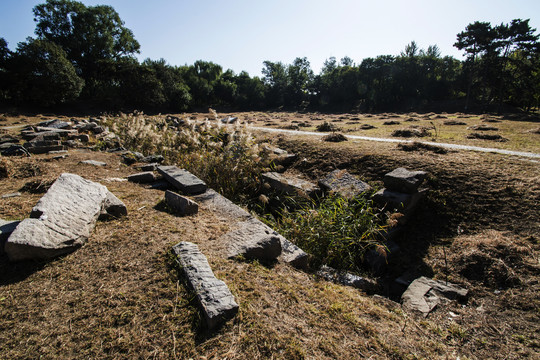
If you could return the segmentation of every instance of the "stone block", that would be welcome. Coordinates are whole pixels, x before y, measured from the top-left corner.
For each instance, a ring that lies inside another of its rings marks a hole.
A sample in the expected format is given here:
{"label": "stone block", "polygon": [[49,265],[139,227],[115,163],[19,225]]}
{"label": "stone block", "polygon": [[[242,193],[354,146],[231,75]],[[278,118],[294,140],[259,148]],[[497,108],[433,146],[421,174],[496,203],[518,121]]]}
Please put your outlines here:
{"label": "stone block", "polygon": [[323,264],[317,273],[317,275],[323,278],[328,281],[343,285],[352,287],[366,291],[373,291],[376,287],[376,282],[372,280],[356,275],[346,272],[337,270]]}
{"label": "stone block", "polygon": [[438,305],[446,301],[455,300],[462,300],[467,297],[469,291],[454,284],[433,280],[426,277],[420,277],[412,282],[403,294],[401,298],[403,306],[406,310],[417,312],[425,316],[426,316]]}
{"label": "stone block", "polygon": [[56,180],[46,193],[33,208],[29,218],[22,221],[11,235],[5,245],[5,251],[11,261],[30,259],[48,259],[71,252],[85,244],[98,218],[105,207],[107,212],[109,207],[104,203],[106,199],[116,199],[103,185],[89,181],[77,175],[64,173]]}
{"label": "stone block", "polygon": [[423,171],[409,171],[404,168],[398,168],[393,171],[385,175],[383,180],[386,188],[392,191],[397,192],[412,194],[416,192],[426,177],[427,173]]}
{"label": "stone block", "polygon": [[166,190],[165,195],[165,200],[168,206],[175,210],[178,214],[183,215],[190,215],[197,214],[199,207],[197,203],[174,192]]}
{"label": "stone block", "polygon": [[157,169],[160,174],[162,174],[165,179],[178,190],[182,192],[187,195],[198,194],[202,193],[206,191],[207,187],[206,183],[189,172],[183,169],[179,169],[178,167],[174,166],[159,166]]}
{"label": "stone block", "polygon": [[423,197],[426,193],[426,191],[422,191],[412,194],[402,193],[386,189],[382,189],[373,195],[373,200],[380,205],[385,207],[389,209],[394,209],[406,215],[413,212]]}
{"label": "stone block", "polygon": [[193,196],[193,199],[202,205],[217,213],[218,216],[230,220],[235,220],[240,221],[247,220],[253,218],[253,216],[243,209],[225,197],[213,190],[214,189],[209,189],[202,194],[197,195]]}
{"label": "stone block", "polygon": [[231,258],[241,256],[247,259],[255,259],[265,263],[274,261],[282,254],[281,241],[278,234],[256,219],[252,219],[235,224],[236,229],[225,234],[220,240],[228,245],[228,257]]}
{"label": "stone block", "polygon": [[149,163],[151,164],[146,164],[139,167],[141,171],[145,172],[150,171],[156,171],[159,164],[157,163]]}
{"label": "stone block", "polygon": [[359,195],[367,191],[371,190],[371,186],[348,173],[347,170],[338,170],[333,171],[324,178],[319,180],[318,185],[326,191],[339,194],[345,198],[350,199]]}
{"label": "stone block", "polygon": [[82,164],[88,165],[97,166],[103,167],[107,165],[105,162],[98,161],[94,160],[85,160],[80,162]]}
{"label": "stone block", "polygon": [[310,182],[297,178],[287,177],[276,172],[268,172],[262,174],[262,178],[273,190],[291,195],[300,195],[304,194],[310,196],[314,196],[320,194],[320,188],[314,184]]}
{"label": "stone block", "polygon": [[127,177],[127,180],[131,182],[145,184],[154,182],[156,179],[155,174],[151,171],[145,171],[147,172],[143,172],[131,175]]}
{"label": "stone block", "polygon": [[173,251],[176,255],[176,259],[185,277],[188,284],[195,292],[206,321],[207,327],[211,330],[215,328],[227,320],[235,316],[238,311],[238,306],[234,297],[225,283],[215,277],[205,256],[199,250],[196,244],[188,242],[181,242],[173,247]]}

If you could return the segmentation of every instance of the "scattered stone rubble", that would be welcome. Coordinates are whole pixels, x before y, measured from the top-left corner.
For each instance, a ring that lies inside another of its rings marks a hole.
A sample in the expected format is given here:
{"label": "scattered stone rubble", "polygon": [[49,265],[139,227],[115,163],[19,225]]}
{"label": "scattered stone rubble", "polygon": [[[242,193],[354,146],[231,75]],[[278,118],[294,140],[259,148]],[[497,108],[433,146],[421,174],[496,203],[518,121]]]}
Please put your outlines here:
{"label": "scattered stone rubble", "polygon": [[[89,120],[83,119],[72,119],[69,121],[65,121],[57,119],[44,121],[36,125],[33,125],[23,128],[20,134],[20,138],[11,136],[0,138],[0,153],[4,156],[15,156],[37,154],[43,154],[51,152],[65,150],[68,148],[78,147],[90,141],[90,133],[97,139],[110,141],[116,137],[115,133],[110,133],[107,127],[100,125],[101,119],[90,118]],[[25,140],[24,144],[20,144],[21,140]]]}
{"label": "scattered stone rubble", "polygon": [[[62,174],[35,206],[28,220],[7,222],[0,219],[0,252],[5,251],[11,261],[27,259],[47,259],[74,251],[86,242],[98,218],[119,217],[127,214],[126,206],[103,186],[72,174]],[[118,153],[126,164],[148,163],[138,168],[143,172],[128,176],[127,181],[164,189],[166,204],[180,215],[192,215],[198,213],[199,205],[214,211],[228,220],[231,230],[218,240],[226,244],[224,257],[254,259],[266,263],[281,261],[300,269],[307,269],[309,256],[302,250],[243,209],[208,187],[203,181],[187,171],[176,167],[159,165],[164,159],[159,155],[144,156],[140,153],[118,148],[109,151]],[[67,146],[74,146],[90,140],[88,133],[103,139],[112,139],[115,135],[99,124],[100,119],[87,120],[48,121],[23,129],[21,135],[27,142],[20,146],[18,138],[5,136],[0,138],[1,155],[26,155],[52,152],[63,152]],[[194,289],[203,310],[208,328],[212,329],[237,313],[238,306],[225,283],[215,278],[206,258],[194,243],[180,242],[173,250],[190,286]],[[313,197],[328,193],[336,193],[349,199],[371,190],[370,186],[343,170],[336,170],[319,180],[318,186],[310,182],[273,172],[262,173],[262,180],[275,191],[294,195],[303,194]],[[399,226],[403,225],[416,208],[425,191],[419,189],[427,174],[422,171],[411,171],[399,168],[384,176],[385,188],[373,195],[373,200],[388,210],[397,210],[405,215],[399,219]],[[436,306],[450,300],[465,299],[468,291],[457,286],[422,277],[412,281],[402,296],[403,308],[427,316]],[[370,292],[377,287],[374,281],[345,272],[341,272],[323,265],[316,274],[326,280]],[[372,250],[366,253],[365,261],[375,274],[383,272],[389,256],[399,253],[399,245],[389,239],[399,232],[399,227],[388,230],[385,235],[387,251]],[[297,160],[297,156],[266,144],[263,148],[275,165],[288,166]],[[102,166],[107,164],[89,160],[86,164]],[[234,123],[237,119],[228,117],[221,122]],[[168,189],[169,184],[179,193],[192,197],[188,198]],[[168,121],[181,124],[179,119],[171,117]],[[155,175],[156,170],[164,179]]]}
{"label": "scattered stone rubble", "polygon": [[384,176],[384,185],[387,187],[382,189],[373,195],[373,200],[389,210],[396,210],[404,215],[399,220],[400,225],[404,225],[417,207],[420,200],[425,196],[426,191],[422,190],[418,191],[420,186],[426,178],[427,173],[422,171],[409,171],[403,168],[398,168]]}
{"label": "scattered stone rubble", "polygon": [[176,255],[176,259],[189,285],[195,292],[199,303],[202,309],[206,322],[208,328],[212,330],[237,313],[238,307],[234,297],[225,283],[215,277],[205,256],[199,250],[196,244],[188,242],[181,242],[173,247],[173,251]]}
{"label": "scattered stone rubble", "polygon": [[64,173],[55,181],[47,192],[33,208],[29,218],[22,221],[10,235],[5,245],[5,251],[11,261],[30,259],[47,259],[59,256],[73,251],[85,244],[99,217],[108,216],[121,216],[127,214],[125,205],[102,185],[85,179],[77,175]]}
{"label": "scattered stone rubble", "polygon": [[423,315],[426,316],[438,305],[451,300],[463,300],[468,296],[468,291],[456,285],[450,283],[446,283],[442,281],[433,280],[425,277],[420,277],[411,283],[411,284],[401,297],[402,301],[402,305],[404,309],[414,312],[418,312]]}

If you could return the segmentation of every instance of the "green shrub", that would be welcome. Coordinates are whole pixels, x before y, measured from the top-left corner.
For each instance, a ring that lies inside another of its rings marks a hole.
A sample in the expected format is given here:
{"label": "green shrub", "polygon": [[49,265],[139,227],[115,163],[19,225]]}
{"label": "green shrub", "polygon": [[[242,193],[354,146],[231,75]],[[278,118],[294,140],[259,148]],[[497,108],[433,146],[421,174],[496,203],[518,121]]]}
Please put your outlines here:
{"label": "green shrub", "polygon": [[281,234],[307,252],[314,256],[314,265],[326,264],[339,269],[360,271],[365,252],[372,248],[383,247],[382,242],[378,240],[378,234],[382,227],[382,222],[373,206],[372,201],[360,196],[350,200],[335,195],[326,197],[318,204],[314,201],[309,202],[301,201],[299,209],[292,211],[284,210],[279,219],[272,217],[267,217],[267,222]]}

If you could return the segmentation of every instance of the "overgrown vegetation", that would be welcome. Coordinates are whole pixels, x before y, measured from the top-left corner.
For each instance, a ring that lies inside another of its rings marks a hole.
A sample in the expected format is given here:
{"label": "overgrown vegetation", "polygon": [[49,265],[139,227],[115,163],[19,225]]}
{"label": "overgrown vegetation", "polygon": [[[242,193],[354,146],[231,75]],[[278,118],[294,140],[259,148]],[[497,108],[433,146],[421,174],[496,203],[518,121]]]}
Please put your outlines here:
{"label": "overgrown vegetation", "polygon": [[208,185],[229,198],[241,202],[245,202],[259,190],[259,176],[267,162],[255,139],[244,126],[239,125],[229,126],[222,126],[220,121],[216,119],[199,122],[192,121],[188,118],[180,127],[169,128],[167,120],[157,116],[146,116],[140,112],[132,114],[122,114],[117,118],[108,119],[111,128],[119,137],[123,146],[131,150],[139,151],[145,154],[162,154],[168,163],[174,164],[191,172],[205,181]]}
{"label": "overgrown vegetation", "polygon": [[[222,126],[215,112],[211,112],[215,119],[198,122],[188,119],[178,128],[169,126],[165,118],[156,116],[147,116],[141,113],[125,114],[108,119],[110,127],[119,137],[123,146],[131,150],[141,151],[145,154],[162,154],[168,162],[186,169],[201,178],[211,187],[233,200],[243,203],[252,203],[262,190],[260,174],[271,169],[273,159],[264,152],[244,126]],[[377,238],[382,222],[371,201],[363,197],[349,200],[333,195],[320,200],[314,200],[307,197],[289,197],[279,204],[279,216],[273,216],[268,213],[277,210],[263,207],[259,209],[270,225],[306,251],[314,256],[316,264],[324,263],[340,269],[360,271],[364,255],[368,249],[375,248],[384,251],[383,245]],[[268,203],[268,199],[262,194],[262,198]]]}
{"label": "overgrown vegetation", "polygon": [[349,200],[337,195],[329,195],[320,201],[310,200],[298,201],[296,209],[284,207],[278,216],[265,216],[266,221],[281,234],[315,257],[312,265],[326,264],[336,268],[355,271],[361,271],[365,253],[372,248],[384,254],[385,248],[378,235],[383,228],[383,220],[372,202],[362,195]]}

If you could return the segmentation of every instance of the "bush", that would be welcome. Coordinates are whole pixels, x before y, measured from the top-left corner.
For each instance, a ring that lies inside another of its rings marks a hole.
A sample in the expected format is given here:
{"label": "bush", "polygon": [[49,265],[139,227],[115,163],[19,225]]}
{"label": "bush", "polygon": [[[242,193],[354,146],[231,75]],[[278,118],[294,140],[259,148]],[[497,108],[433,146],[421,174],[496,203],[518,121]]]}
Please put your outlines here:
{"label": "bush", "polygon": [[316,131],[323,132],[337,131],[337,127],[334,125],[326,121],[316,126]]}
{"label": "bush", "polygon": [[378,234],[383,228],[371,201],[363,197],[358,197],[348,200],[337,195],[325,197],[319,204],[315,202],[301,202],[300,208],[291,212],[284,210],[281,214],[281,218],[277,219],[267,217],[267,221],[281,234],[307,252],[314,256],[314,265],[326,264],[338,269],[359,271],[365,254],[369,249],[382,246],[382,242],[378,240]]}

